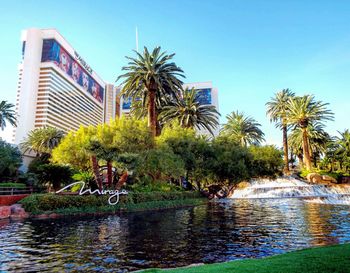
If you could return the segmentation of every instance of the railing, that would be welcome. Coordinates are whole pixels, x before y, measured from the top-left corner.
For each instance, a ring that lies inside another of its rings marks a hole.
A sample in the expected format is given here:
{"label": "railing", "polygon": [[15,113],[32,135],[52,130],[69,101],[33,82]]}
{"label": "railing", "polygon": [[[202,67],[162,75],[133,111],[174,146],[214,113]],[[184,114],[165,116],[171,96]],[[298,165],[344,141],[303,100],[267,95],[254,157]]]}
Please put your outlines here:
{"label": "railing", "polygon": [[26,188],[20,188],[4,187],[0,187],[0,196],[3,195],[14,195],[25,194],[29,194],[33,193],[33,188],[28,187]]}

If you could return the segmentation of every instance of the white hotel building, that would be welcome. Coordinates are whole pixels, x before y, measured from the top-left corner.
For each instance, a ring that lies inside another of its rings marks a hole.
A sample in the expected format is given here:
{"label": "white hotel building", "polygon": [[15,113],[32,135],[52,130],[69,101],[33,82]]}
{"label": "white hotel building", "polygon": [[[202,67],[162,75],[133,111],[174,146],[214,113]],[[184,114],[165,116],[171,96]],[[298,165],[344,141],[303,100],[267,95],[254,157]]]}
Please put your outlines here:
{"label": "white hotel building", "polygon": [[[22,32],[22,60],[19,66],[19,78],[16,103],[17,125],[14,136],[14,143],[19,144],[25,139],[30,131],[36,128],[47,126],[56,127],[65,131],[78,129],[80,125],[96,125],[107,121],[130,111],[130,106],[128,102],[119,99],[119,89],[113,85],[107,83],[100,78],[66,40],[54,29],[29,29]],[[215,105],[218,110],[218,90],[212,86],[211,81],[201,83],[185,84],[185,87],[193,87],[202,93],[203,103]]]}
{"label": "white hotel building", "polygon": [[[87,64],[66,40],[55,29],[29,29],[22,32],[22,61],[19,65],[19,77],[16,106],[18,125],[15,132],[14,141],[16,144],[21,143],[30,131],[36,128],[46,126],[51,126],[59,128],[65,131],[74,130],[78,129],[80,125],[96,125],[104,121],[105,97],[106,84]],[[106,89],[110,89],[109,85]]]}

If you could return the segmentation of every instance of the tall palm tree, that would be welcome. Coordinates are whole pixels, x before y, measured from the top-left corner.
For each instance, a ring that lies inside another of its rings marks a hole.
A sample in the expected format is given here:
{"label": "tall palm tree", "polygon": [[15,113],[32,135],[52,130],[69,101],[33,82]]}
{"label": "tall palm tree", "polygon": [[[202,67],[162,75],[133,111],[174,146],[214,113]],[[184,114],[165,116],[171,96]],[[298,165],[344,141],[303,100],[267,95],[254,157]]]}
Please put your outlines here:
{"label": "tall palm tree", "polygon": [[241,146],[246,146],[252,144],[260,144],[264,139],[264,134],[260,128],[261,124],[260,124],[254,119],[248,116],[245,116],[243,112],[236,111],[226,116],[227,120],[227,123],[223,125],[222,134],[227,135],[231,137],[239,142]]}
{"label": "tall palm tree", "polygon": [[37,153],[37,155],[44,154],[51,154],[52,150],[60,143],[61,139],[65,136],[65,132],[59,129],[52,127],[41,127],[43,128],[38,128],[34,130],[30,131],[25,141],[20,144],[21,148],[23,152],[33,151]]}
{"label": "tall palm tree", "polygon": [[219,123],[218,118],[220,114],[213,105],[201,104],[199,96],[197,92],[194,88],[190,89],[186,88],[185,90],[181,90],[180,97],[176,100],[168,105],[164,106],[161,111],[160,119],[163,124],[171,122],[174,120],[178,120],[180,125],[185,128],[196,128],[200,129],[203,128],[209,131],[213,136],[214,134],[213,130],[218,127]]}
{"label": "tall palm tree", "polygon": [[161,48],[157,47],[150,53],[145,46],[143,54],[136,52],[137,56],[136,58],[126,57],[129,61],[128,66],[124,66],[122,70],[127,72],[116,79],[118,80],[124,78],[121,94],[130,97],[134,100],[138,98],[143,98],[144,101],[147,101],[148,115],[148,125],[151,129],[153,137],[156,135],[157,114],[156,109],[156,100],[163,96],[169,95],[176,97],[183,83],[178,77],[184,77],[183,70],[174,63],[169,61],[174,57],[175,54],[166,55],[166,52],[160,52]]}
{"label": "tall palm tree", "polygon": [[276,96],[270,99],[272,100],[266,103],[267,109],[267,115],[270,116],[270,122],[276,122],[276,127],[282,129],[283,140],[284,162],[285,162],[284,173],[289,172],[288,146],[288,138],[287,134],[288,128],[287,122],[288,106],[288,102],[289,98],[295,95],[290,89],[284,89],[274,95]]}
{"label": "tall palm tree", "polygon": [[3,131],[6,126],[6,122],[9,122],[11,125],[16,127],[16,121],[15,112],[13,109],[14,105],[10,103],[7,103],[7,101],[1,101],[0,106],[0,126]]}
{"label": "tall palm tree", "polygon": [[309,142],[309,138],[308,129],[310,124],[318,122],[322,124],[323,121],[329,120],[333,120],[333,114],[328,108],[327,110],[328,103],[324,103],[320,101],[316,101],[313,95],[305,95],[301,97],[293,97],[289,98],[288,104],[289,112],[287,118],[287,122],[292,125],[296,127],[300,127],[302,133],[302,137],[303,159],[307,170],[312,170],[312,165],[310,151]]}
{"label": "tall palm tree", "polygon": [[[316,159],[320,157],[320,154],[325,154],[329,143],[331,139],[330,135],[326,132],[325,132],[323,124],[317,122],[315,123],[309,123],[307,130],[309,149],[310,158],[314,159],[313,160],[316,166]],[[297,154],[299,159],[299,162],[302,166],[303,152],[303,130],[299,127],[295,127],[289,136],[289,145],[292,151]]]}

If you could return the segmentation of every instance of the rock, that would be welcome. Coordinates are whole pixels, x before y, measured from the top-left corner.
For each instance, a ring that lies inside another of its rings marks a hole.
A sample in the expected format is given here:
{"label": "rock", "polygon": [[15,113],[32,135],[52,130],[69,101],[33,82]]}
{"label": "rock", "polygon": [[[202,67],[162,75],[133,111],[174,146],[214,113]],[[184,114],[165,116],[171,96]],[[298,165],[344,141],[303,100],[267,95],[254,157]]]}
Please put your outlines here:
{"label": "rock", "polygon": [[343,183],[350,184],[350,176],[344,176],[340,178],[340,183]]}
{"label": "rock", "polygon": [[20,204],[15,204],[10,206],[11,212],[11,219],[21,219],[28,218],[29,216],[29,215]]}
{"label": "rock", "polygon": [[312,183],[320,183],[320,185],[323,181],[322,176],[316,173],[309,173],[307,176],[307,180]]}
{"label": "rock", "polygon": [[49,215],[47,214],[36,214],[38,215],[34,215],[33,218],[38,219],[49,219]]}
{"label": "rock", "polygon": [[0,219],[2,219],[9,218],[11,214],[11,207],[9,206],[0,206]]}
{"label": "rock", "polygon": [[15,204],[13,205],[10,206],[11,212],[11,214],[17,214],[23,212],[25,212],[21,205],[19,204]]}
{"label": "rock", "polygon": [[252,185],[248,182],[245,181],[241,182],[236,185],[236,189],[243,189],[251,186]]}
{"label": "rock", "polygon": [[334,178],[330,176],[326,175],[323,175],[322,178],[322,180],[327,181],[325,182],[338,183],[338,181]]}

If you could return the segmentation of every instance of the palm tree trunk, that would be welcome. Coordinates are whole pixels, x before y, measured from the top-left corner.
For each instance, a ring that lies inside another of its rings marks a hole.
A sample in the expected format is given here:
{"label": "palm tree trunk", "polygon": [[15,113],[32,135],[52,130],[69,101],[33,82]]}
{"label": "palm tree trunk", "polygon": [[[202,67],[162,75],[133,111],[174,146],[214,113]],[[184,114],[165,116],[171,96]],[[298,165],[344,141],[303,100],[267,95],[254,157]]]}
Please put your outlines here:
{"label": "palm tree trunk", "polygon": [[120,190],[125,183],[127,182],[128,177],[128,173],[126,170],[121,176],[118,181],[115,188],[116,190]]}
{"label": "palm tree trunk", "polygon": [[97,157],[94,155],[91,156],[91,161],[92,167],[96,182],[98,184],[99,190],[102,190],[102,180],[99,173],[99,168],[97,160]]}
{"label": "palm tree trunk", "polygon": [[112,172],[112,163],[111,161],[107,161],[107,179],[108,187],[110,187],[111,186],[113,181],[111,180],[113,179]]}
{"label": "palm tree trunk", "polygon": [[156,136],[156,127],[157,119],[155,103],[156,91],[156,89],[150,89],[149,91],[149,95],[148,112],[148,126],[150,127],[153,138],[154,137]]}
{"label": "palm tree trunk", "polygon": [[302,154],[300,153],[297,154],[297,155],[300,166],[302,169],[304,167],[303,158]]}
{"label": "palm tree trunk", "polygon": [[287,130],[287,126],[285,125],[284,124],[282,128],[283,134],[283,142],[284,158],[285,165],[284,168],[284,173],[288,173],[289,171],[289,167],[288,150],[288,145]]}
{"label": "palm tree trunk", "polygon": [[303,156],[304,162],[306,166],[306,169],[310,171],[312,168],[312,166],[310,154],[307,130],[307,128],[302,128],[302,134],[303,132],[302,138],[303,152]]}
{"label": "palm tree trunk", "polygon": [[161,134],[162,128],[159,121],[158,120],[158,113],[156,110],[156,136],[159,136]]}

